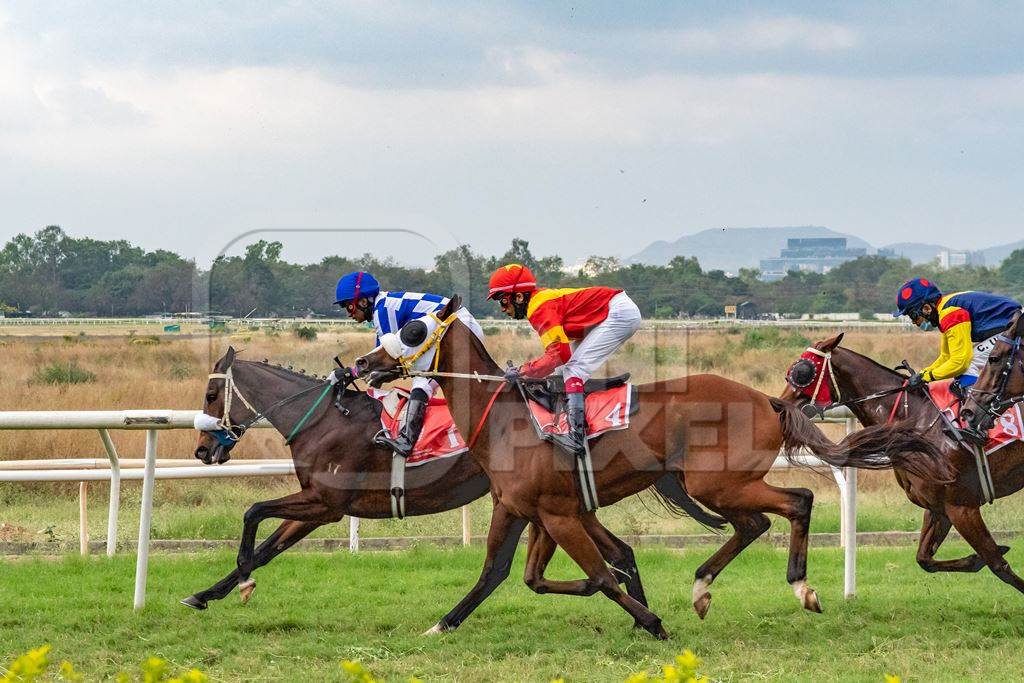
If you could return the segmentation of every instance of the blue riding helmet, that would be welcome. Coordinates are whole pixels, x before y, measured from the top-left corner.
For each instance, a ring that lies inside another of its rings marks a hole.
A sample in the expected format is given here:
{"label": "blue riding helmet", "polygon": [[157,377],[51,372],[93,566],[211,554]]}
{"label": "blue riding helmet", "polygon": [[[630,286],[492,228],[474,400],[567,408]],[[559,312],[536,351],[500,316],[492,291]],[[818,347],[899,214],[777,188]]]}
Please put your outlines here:
{"label": "blue riding helmet", "polygon": [[897,310],[891,314],[897,318],[918,311],[924,303],[939,300],[942,295],[940,289],[932,282],[924,278],[913,278],[901,286],[897,293]]}
{"label": "blue riding helmet", "polygon": [[345,275],[340,278],[336,287],[336,304],[364,297],[371,299],[380,292],[380,286],[377,280],[369,272],[357,271]]}

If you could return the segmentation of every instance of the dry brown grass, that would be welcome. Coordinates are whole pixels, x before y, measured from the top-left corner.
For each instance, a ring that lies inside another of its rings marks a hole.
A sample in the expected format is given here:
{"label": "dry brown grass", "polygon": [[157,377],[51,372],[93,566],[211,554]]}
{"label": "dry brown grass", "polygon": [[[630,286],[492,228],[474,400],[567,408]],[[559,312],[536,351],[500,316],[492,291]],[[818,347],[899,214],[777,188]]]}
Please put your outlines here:
{"label": "dry brown grass", "polygon": [[[372,347],[373,335],[366,332],[321,331],[316,341],[300,341],[289,329],[274,333],[255,331],[183,338],[163,335],[158,343],[137,343],[153,331],[135,328],[115,334],[77,336],[80,328],[47,328],[52,336],[6,337],[0,351],[0,410],[92,410],[138,408],[194,409],[200,407],[207,374],[214,360],[232,343],[246,358],[270,360],[321,374],[333,368],[332,358],[338,353],[346,363]],[[635,381],[642,382],[702,372],[721,374],[771,394],[780,393],[786,368],[799,355],[806,340],[816,338],[815,331],[784,331],[776,348],[752,348],[745,329],[728,330],[641,330],[608,365],[607,373],[632,372]],[[0,458],[97,457],[103,455],[97,435],[89,431],[0,431]],[[934,338],[906,332],[858,331],[847,335],[845,344],[891,365],[906,357],[915,365],[924,365],[934,351]],[[499,364],[510,358],[518,363],[540,352],[539,343],[531,330],[502,331],[488,336],[487,346]],[[97,375],[95,382],[75,385],[44,385],[30,381],[39,368],[54,362],[74,364]],[[279,436],[263,429],[241,443],[236,457],[287,457]],[[161,457],[187,457],[194,445],[194,435],[186,430],[161,433],[158,452]],[[114,432],[114,439],[124,457],[138,456],[143,438],[138,434]]]}

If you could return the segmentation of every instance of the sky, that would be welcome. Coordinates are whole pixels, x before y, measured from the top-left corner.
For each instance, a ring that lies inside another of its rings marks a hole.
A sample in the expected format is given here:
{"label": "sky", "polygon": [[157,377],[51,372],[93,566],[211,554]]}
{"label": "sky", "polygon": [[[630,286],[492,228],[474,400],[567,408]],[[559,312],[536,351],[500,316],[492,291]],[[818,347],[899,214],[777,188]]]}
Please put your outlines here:
{"label": "sky", "polygon": [[1021,239],[1024,226],[1024,3],[867,2],[472,2],[182,2],[0,2],[0,241],[56,223],[74,236],[129,240],[145,247],[172,249],[204,264],[257,238],[282,240],[286,259],[310,263],[330,254],[371,252],[421,266],[460,242],[486,254],[502,253],[514,236],[528,239],[535,254],[560,254],[570,264],[593,254],[629,257],[651,242],[716,227],[820,225],[860,236],[875,245],[911,240],[974,249]]}

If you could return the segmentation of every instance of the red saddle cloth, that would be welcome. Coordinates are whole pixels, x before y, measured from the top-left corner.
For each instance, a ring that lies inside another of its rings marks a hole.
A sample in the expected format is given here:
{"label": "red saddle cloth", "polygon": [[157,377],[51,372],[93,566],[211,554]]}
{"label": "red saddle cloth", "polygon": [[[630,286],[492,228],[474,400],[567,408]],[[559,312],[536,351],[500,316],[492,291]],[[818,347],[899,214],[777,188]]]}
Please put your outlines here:
{"label": "red saddle cloth", "polygon": [[[988,440],[985,447],[985,454],[989,455],[1006,445],[1018,440],[1024,440],[1024,423],[1021,418],[1020,406],[1015,404],[1002,414],[988,434]],[[952,393],[949,388],[951,381],[932,382],[927,385],[932,397],[936,404],[951,419],[954,424],[960,425],[959,415],[961,403]]]}
{"label": "red saddle cloth", "polygon": [[[628,429],[631,410],[631,385],[627,383],[621,386],[588,394],[585,401],[585,408],[588,426],[588,440],[608,431]],[[526,400],[538,429],[545,434],[569,434],[569,428],[566,415],[562,413],[556,416],[544,407],[531,400]]]}
{"label": "red saddle cloth", "polygon": [[[455,425],[446,401],[438,396],[429,400],[421,433],[412,454],[406,459],[406,467],[419,465],[432,460],[458,455],[469,449]],[[370,388],[368,394],[382,403],[381,422],[383,428],[393,437],[397,436],[404,421],[404,413],[409,394],[407,390],[400,388],[383,391]]]}

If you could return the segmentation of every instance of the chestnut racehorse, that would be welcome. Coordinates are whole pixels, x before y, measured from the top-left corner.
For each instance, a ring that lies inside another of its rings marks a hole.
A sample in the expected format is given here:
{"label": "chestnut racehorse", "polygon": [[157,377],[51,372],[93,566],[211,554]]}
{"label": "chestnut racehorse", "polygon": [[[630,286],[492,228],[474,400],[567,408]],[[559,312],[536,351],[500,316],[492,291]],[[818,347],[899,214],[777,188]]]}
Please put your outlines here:
{"label": "chestnut racehorse", "polygon": [[[932,447],[939,450],[956,476],[949,482],[919,471],[913,473],[898,466],[893,470],[897,480],[911,502],[925,510],[916,558],[919,565],[928,572],[977,572],[986,566],[1003,581],[1024,593],[1024,581],[1013,571],[1003,556],[1010,548],[997,544],[984,522],[980,509],[984,502],[976,459],[944,431],[938,410],[923,390],[896,393],[908,377],[840,345],[842,334],[814,344],[812,355],[828,359],[828,364],[817,364],[812,382],[817,386],[819,373],[826,372],[821,381],[838,389],[841,399],[864,425],[881,425],[896,417],[927,431]],[[1009,444],[988,456],[996,497],[1004,497],[1024,488],[1024,443],[1018,441]],[[935,560],[935,554],[951,529],[955,528],[974,550],[974,554],[954,560]],[[792,383],[797,362],[791,367],[789,383],[781,398],[805,406],[811,400]],[[794,383],[807,386],[807,376]],[[877,392],[887,395],[871,399]]]}
{"label": "chestnut racehorse", "polygon": [[[277,499],[256,503],[246,511],[236,569],[209,588],[181,601],[194,609],[206,609],[208,601],[225,598],[237,585],[245,602],[256,586],[250,574],[322,525],[340,521],[345,514],[365,518],[391,517],[390,483],[391,451],[372,445],[372,437],[381,427],[381,403],[362,392],[338,385],[289,443],[301,491]],[[265,414],[268,421],[284,436],[290,435],[326,385],[325,381],[275,365],[237,359],[233,347],[216,363],[206,389],[204,413],[230,425],[244,425],[256,419],[253,410]],[[406,469],[406,513],[415,517],[455,509],[484,495],[490,487],[486,475],[467,452]],[[595,527],[602,555],[614,568],[631,595],[642,602],[646,600],[631,548],[602,526]],[[207,432],[201,432],[194,455],[208,465],[227,462],[232,445],[225,448]],[[268,517],[286,520],[264,541],[255,548],[258,525]],[[502,552],[510,564],[515,549],[513,545]],[[658,483],[672,497],[671,480]],[[230,394],[228,419],[224,420],[225,397]]]}
{"label": "chestnut racehorse", "polygon": [[[911,431],[883,427],[860,431],[835,446],[797,408],[733,381],[712,375],[698,375],[639,386],[639,408],[629,429],[609,432],[590,442],[600,505],[608,505],[644,489],[667,472],[674,476],[689,495],[724,517],[735,529],[733,537],[696,571],[693,598],[694,608],[703,619],[711,601],[709,586],[728,563],[770,527],[765,511],[787,517],[792,529],[787,579],[804,608],[820,612],[817,596],[806,580],[808,529],[813,497],[810,490],[773,487],[763,480],[781,450],[807,447],[831,465],[886,469],[894,464],[941,477],[941,468],[928,443]],[[502,373],[481,342],[453,315],[462,303],[456,295],[442,313],[428,323],[427,340],[415,347],[405,346],[398,335],[381,341],[381,346],[356,361],[357,369],[374,384],[389,381],[403,373],[403,360],[431,345],[436,348],[436,375],[461,433],[478,437],[471,452],[490,479],[494,504],[484,568],[478,584],[430,632],[455,629],[504,578],[496,563],[499,552],[529,519],[539,531],[530,535],[525,582],[535,591],[587,596],[601,591],[656,637],[667,637],[658,616],[620,590],[594,542],[595,513],[582,511],[569,457],[538,437],[529,425],[529,411],[519,394],[502,382],[471,380],[475,376]],[[539,576],[558,544],[584,570],[586,579],[572,581],[545,581]],[[395,359],[386,352],[397,347],[402,349]]]}

